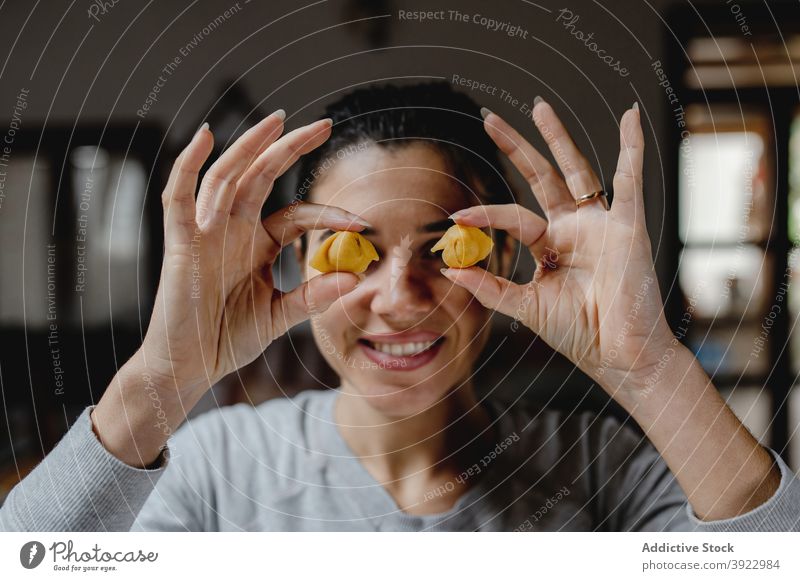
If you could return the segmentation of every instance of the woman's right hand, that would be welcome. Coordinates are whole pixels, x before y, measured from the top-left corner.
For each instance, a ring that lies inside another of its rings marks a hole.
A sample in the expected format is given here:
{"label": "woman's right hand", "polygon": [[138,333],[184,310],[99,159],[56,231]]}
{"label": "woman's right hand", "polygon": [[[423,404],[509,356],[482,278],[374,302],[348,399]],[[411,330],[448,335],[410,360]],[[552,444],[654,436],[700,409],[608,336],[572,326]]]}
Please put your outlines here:
{"label": "woman's right hand", "polygon": [[326,119],[299,128],[279,138],[283,128],[283,111],[271,114],[240,137],[206,172],[195,201],[198,174],[213,148],[213,134],[202,127],[176,160],[163,195],[165,236],[165,254],[153,315],[140,351],[148,373],[188,396],[199,396],[226,375],[256,359],[274,339],[307,318],[313,310],[323,310],[358,284],[358,276],[348,273],[333,273],[319,276],[286,293],[276,289],[271,269],[282,248],[310,229],[361,230],[368,225],[357,216],[336,207],[296,202],[261,221],[261,209],[276,180],[302,156],[322,144],[331,134],[331,121]]}
{"label": "woman's right hand", "polygon": [[213,147],[213,134],[204,126],[176,159],[163,194],[165,239],[165,253],[154,309],[144,341],[135,355],[120,369],[91,414],[92,428],[107,450],[127,464],[142,467],[155,461],[167,440],[206,391],[226,375],[254,360],[272,341],[315,311],[321,311],[357,285],[359,277],[350,273],[322,274],[286,293],[275,288],[271,267],[283,248],[310,229],[361,230],[368,225],[357,216],[336,207],[296,202],[261,221],[261,209],[278,176],[286,172],[301,156],[322,144],[330,136],[331,121],[321,120],[283,135],[283,111],[270,115],[241,136],[206,172],[195,201],[199,173]]}

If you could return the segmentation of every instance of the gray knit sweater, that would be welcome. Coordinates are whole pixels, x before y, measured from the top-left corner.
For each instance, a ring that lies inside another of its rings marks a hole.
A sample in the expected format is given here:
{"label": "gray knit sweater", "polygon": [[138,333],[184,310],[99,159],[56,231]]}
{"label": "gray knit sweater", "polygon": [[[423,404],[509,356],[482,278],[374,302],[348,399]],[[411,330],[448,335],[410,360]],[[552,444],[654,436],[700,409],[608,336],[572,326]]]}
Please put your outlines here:
{"label": "gray knit sweater", "polygon": [[768,502],[736,518],[706,522],[697,519],[681,488],[655,448],[632,429],[613,419],[586,412],[574,414],[487,403],[502,437],[493,451],[450,483],[424,494],[426,501],[471,478],[476,480],[451,510],[418,517],[401,511],[390,495],[371,477],[340,435],[333,420],[333,404],[339,391],[306,391],[293,398],[269,401],[256,407],[240,404],[206,412],[184,423],[171,437],[162,464],[154,469],[137,469],[121,462],[104,448],[91,429],[89,406],[48,456],[11,491],[0,511],[0,529],[18,531],[250,531],[474,531],[596,531],[800,531],[800,482],[778,455],[770,449],[782,473],[780,488]]}

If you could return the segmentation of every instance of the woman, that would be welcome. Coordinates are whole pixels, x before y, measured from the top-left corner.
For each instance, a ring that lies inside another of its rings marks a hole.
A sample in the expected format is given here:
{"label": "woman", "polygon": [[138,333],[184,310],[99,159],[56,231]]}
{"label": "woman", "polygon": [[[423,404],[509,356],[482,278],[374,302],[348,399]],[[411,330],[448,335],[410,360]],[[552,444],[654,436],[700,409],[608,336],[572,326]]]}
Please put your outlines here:
{"label": "woman", "polygon": [[[164,192],[165,258],[152,320],[139,352],[123,366],[97,405],[88,407],[49,457],[13,490],[0,514],[7,530],[799,530],[800,484],[777,454],[760,446],[730,410],[690,352],[675,340],[663,315],[644,219],[642,184],[643,136],[636,104],[620,120],[621,147],[610,209],[600,182],[548,103],[536,98],[532,116],[562,174],[504,120],[441,83],[403,87],[375,87],[352,92],[328,107],[328,117],[283,135],[284,112],[273,113],[243,135],[205,173],[195,200],[199,171],[212,149],[213,134],[204,126],[177,159]],[[611,418],[502,406],[476,398],[472,377],[479,364],[493,310],[514,318],[569,358],[628,411],[648,435],[646,441]],[[269,343],[308,317],[321,353],[341,378],[339,390],[313,391],[254,407],[242,404],[206,413],[182,425],[187,413],[213,384],[259,356]],[[348,273],[317,274],[307,264],[325,237],[340,229],[360,232],[374,244],[380,257],[361,277]],[[482,263],[466,269],[448,269],[430,249],[452,223],[484,228],[494,236],[494,252]],[[303,155],[298,201],[260,221],[260,210],[274,183]],[[289,293],[276,290],[271,268],[282,248],[292,244],[305,267],[305,282]],[[526,179],[547,218],[512,202],[499,162],[498,148]],[[515,239],[538,261],[534,279],[524,286],[508,282]]]}

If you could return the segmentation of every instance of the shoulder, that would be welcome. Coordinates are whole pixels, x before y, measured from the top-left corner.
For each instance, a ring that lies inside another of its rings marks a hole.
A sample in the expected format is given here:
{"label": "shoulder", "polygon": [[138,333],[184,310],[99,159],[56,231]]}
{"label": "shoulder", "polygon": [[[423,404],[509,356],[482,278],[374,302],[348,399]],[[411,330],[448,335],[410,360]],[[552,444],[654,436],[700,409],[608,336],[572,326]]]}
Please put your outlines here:
{"label": "shoulder", "polygon": [[505,431],[517,432],[523,445],[524,453],[528,455],[535,454],[545,462],[557,463],[568,460],[572,463],[590,464],[596,462],[619,464],[635,456],[650,456],[655,452],[650,443],[631,419],[621,420],[609,414],[590,410],[580,411],[549,409],[532,403],[518,402],[511,405],[493,402],[496,412],[507,415]]}
{"label": "shoulder", "polygon": [[181,425],[170,440],[170,446],[178,453],[234,453],[242,450],[254,456],[275,458],[290,446],[304,448],[313,423],[319,420],[320,414],[324,413],[325,405],[335,394],[330,391],[306,390],[291,397],[271,399],[256,406],[248,403],[241,403],[217,408],[201,413]]}
{"label": "shoulder", "polygon": [[656,495],[669,494],[671,499],[681,500],[681,493],[665,461],[632,419],[622,420],[603,412],[543,409],[525,404],[512,406],[508,411],[510,427],[520,435],[520,442],[513,447],[514,468],[519,467],[519,477],[527,482],[535,482],[542,490],[558,490],[566,484],[575,495],[572,499],[580,499],[598,515],[605,515],[619,504],[613,498],[623,498],[627,504],[642,496],[631,495],[631,491],[639,487]]}
{"label": "shoulder", "polygon": [[506,414],[515,427],[534,435],[554,435],[584,439],[591,437],[599,437],[605,440],[614,438],[639,439],[638,429],[631,419],[621,420],[609,413],[586,410],[579,411],[545,408],[535,403],[520,401],[510,404],[494,400],[491,404],[496,413]]}
{"label": "shoulder", "polygon": [[230,434],[272,431],[283,432],[287,430],[303,430],[308,421],[317,418],[325,403],[335,395],[332,390],[306,390],[290,397],[283,397],[271,399],[255,406],[248,403],[239,403],[208,410],[188,420],[175,432],[176,436],[185,432],[197,432],[201,427],[206,437],[223,436],[226,432]]}

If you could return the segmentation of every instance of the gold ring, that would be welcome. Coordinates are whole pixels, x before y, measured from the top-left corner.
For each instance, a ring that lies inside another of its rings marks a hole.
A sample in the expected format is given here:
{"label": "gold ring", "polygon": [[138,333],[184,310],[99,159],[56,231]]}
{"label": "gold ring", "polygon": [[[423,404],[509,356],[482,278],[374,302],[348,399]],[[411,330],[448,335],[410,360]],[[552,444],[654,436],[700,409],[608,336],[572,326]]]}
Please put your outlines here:
{"label": "gold ring", "polygon": [[580,196],[576,201],[576,206],[578,207],[587,202],[595,199],[600,198],[606,211],[610,210],[611,201],[611,197],[610,193],[604,190],[599,190],[594,192]]}

